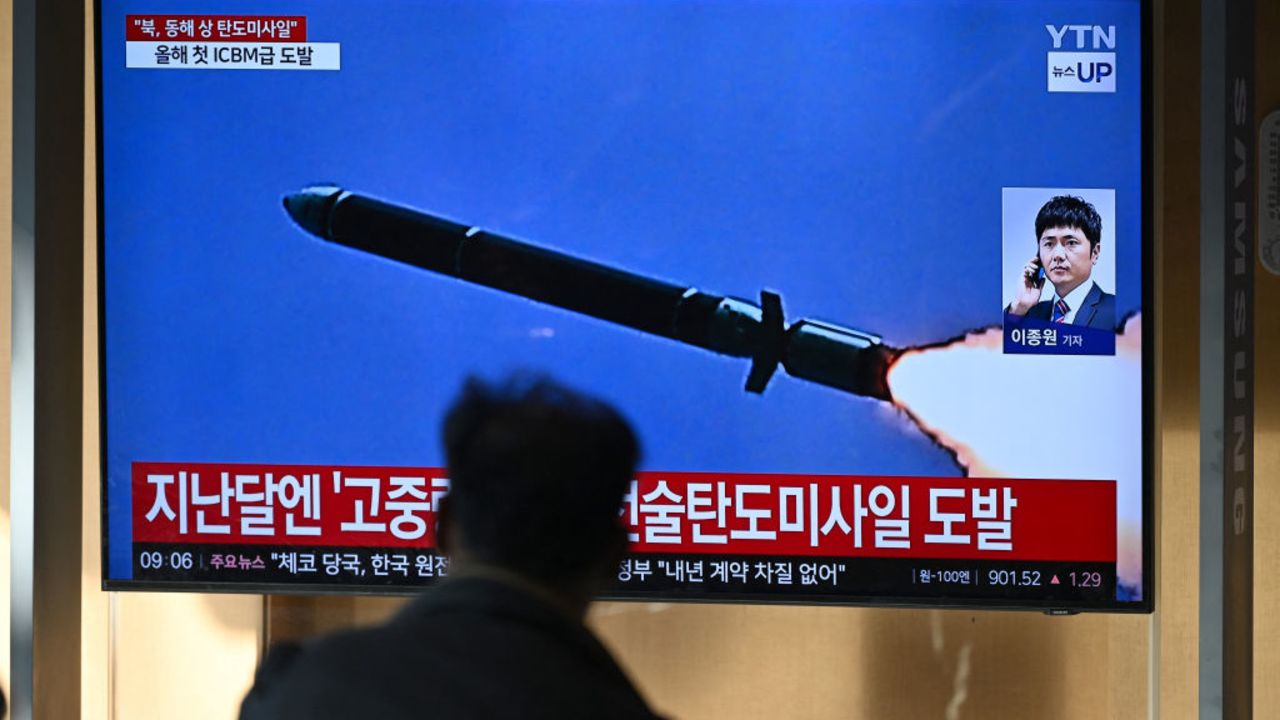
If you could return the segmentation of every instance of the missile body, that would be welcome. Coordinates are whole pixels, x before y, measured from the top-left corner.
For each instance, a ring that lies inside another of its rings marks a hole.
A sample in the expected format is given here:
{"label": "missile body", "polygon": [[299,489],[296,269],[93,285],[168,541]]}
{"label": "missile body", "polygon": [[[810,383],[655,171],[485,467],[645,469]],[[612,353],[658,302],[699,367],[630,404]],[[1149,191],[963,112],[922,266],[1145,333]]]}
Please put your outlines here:
{"label": "missile body", "polygon": [[478,284],[725,355],[752,359],[746,389],[761,393],[780,363],[790,375],[860,395],[888,400],[887,370],[899,352],[883,346],[876,335],[819,321],[803,320],[785,326],[780,296],[764,290],[759,303],[707,293],[691,287],[667,283],[558,252],[330,186],[314,186],[284,197],[285,209],[299,226],[320,238],[443,275]]}

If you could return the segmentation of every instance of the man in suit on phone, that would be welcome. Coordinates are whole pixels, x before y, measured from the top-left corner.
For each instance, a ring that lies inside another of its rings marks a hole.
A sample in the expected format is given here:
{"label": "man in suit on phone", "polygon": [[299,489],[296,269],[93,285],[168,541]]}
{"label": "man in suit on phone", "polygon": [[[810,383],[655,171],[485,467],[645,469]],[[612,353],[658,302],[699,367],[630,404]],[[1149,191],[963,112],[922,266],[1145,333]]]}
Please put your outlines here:
{"label": "man in suit on phone", "polygon": [[[1111,331],[1115,331],[1115,297],[1101,288],[1090,276],[1101,252],[1101,219],[1093,205],[1078,197],[1064,195],[1054,197],[1042,207],[1037,215],[1035,226],[1038,249],[1037,254],[1024,266],[1019,291],[1005,312],[1016,322],[1026,318]],[[1041,300],[1045,278],[1053,285],[1054,293],[1052,299]]]}

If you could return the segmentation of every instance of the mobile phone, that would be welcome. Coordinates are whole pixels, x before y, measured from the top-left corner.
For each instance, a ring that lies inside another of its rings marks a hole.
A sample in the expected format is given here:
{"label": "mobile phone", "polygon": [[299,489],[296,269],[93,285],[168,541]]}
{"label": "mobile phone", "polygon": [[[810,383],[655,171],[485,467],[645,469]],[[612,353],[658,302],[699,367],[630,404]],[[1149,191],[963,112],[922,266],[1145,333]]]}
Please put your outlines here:
{"label": "mobile phone", "polygon": [[1031,285],[1036,288],[1042,288],[1045,281],[1046,275],[1041,260],[1037,256],[1033,261],[1035,269],[1035,273],[1030,282]]}

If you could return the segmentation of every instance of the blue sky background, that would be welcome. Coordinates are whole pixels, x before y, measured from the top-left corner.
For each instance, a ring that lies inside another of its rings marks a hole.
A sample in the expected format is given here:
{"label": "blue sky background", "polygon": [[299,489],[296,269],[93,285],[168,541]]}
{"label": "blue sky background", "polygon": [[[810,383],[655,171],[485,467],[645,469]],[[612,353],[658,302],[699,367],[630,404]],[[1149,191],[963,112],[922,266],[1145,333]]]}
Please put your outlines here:
{"label": "blue sky background", "polygon": [[[882,334],[895,347],[934,342],[1001,321],[1001,187],[1114,187],[1118,312],[1137,310],[1140,297],[1140,24],[1138,2],[875,2],[545,1],[224,3],[201,12],[305,14],[311,42],[341,42],[341,72],[125,70],[125,13],[191,12],[189,2],[104,2],[102,35],[107,459],[111,578],[130,577],[129,463],[155,461],[440,465],[439,417],[467,374],[493,377],[513,368],[543,370],[615,402],[634,420],[645,443],[647,469],[872,474],[955,475],[950,457],[884,404],[778,375],[762,397],[743,392],[747,364],[323,243],[299,231],[280,208],[282,195],[322,180],[661,279],[753,300],[764,287],[781,293],[789,320],[811,316]],[[1117,25],[1116,94],[1046,93],[1047,23]]]}

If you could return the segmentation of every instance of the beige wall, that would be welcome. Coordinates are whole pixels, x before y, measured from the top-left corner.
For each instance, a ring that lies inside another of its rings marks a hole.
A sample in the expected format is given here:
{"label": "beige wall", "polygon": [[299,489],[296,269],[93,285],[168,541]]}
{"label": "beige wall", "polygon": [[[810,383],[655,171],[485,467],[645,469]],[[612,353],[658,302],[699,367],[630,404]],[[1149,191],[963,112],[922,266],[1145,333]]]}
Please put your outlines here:
{"label": "beige wall", "polygon": [[[1056,720],[1145,717],[1149,715],[1152,617],[1132,615],[1053,617],[1031,613],[654,603],[597,603],[589,620],[659,711],[687,720],[719,718],[753,719],[862,718],[893,719],[1030,718]],[[289,630],[268,633],[274,637],[381,621],[404,601],[386,598],[328,598],[313,604],[291,597],[267,614]],[[1192,711],[1165,717],[1195,717]]]}
{"label": "beige wall", "polygon": [[594,612],[593,623],[621,656],[659,709],[686,718],[1040,718],[1048,720],[1075,718],[1136,718],[1146,716],[1149,616],[1100,616],[1052,617],[1028,613],[781,607],[605,604]]}
{"label": "beige wall", "polygon": [[[1280,371],[1280,277],[1270,273],[1259,263],[1255,265],[1256,372],[1255,476],[1254,513],[1255,550],[1254,559],[1255,604],[1254,613],[1254,692],[1256,717],[1280,717],[1280,614]],[[1271,112],[1280,111],[1280,59],[1277,55],[1275,38],[1280,37],[1280,3],[1275,0],[1258,0],[1256,47],[1258,52],[1256,96],[1258,122]]]}

